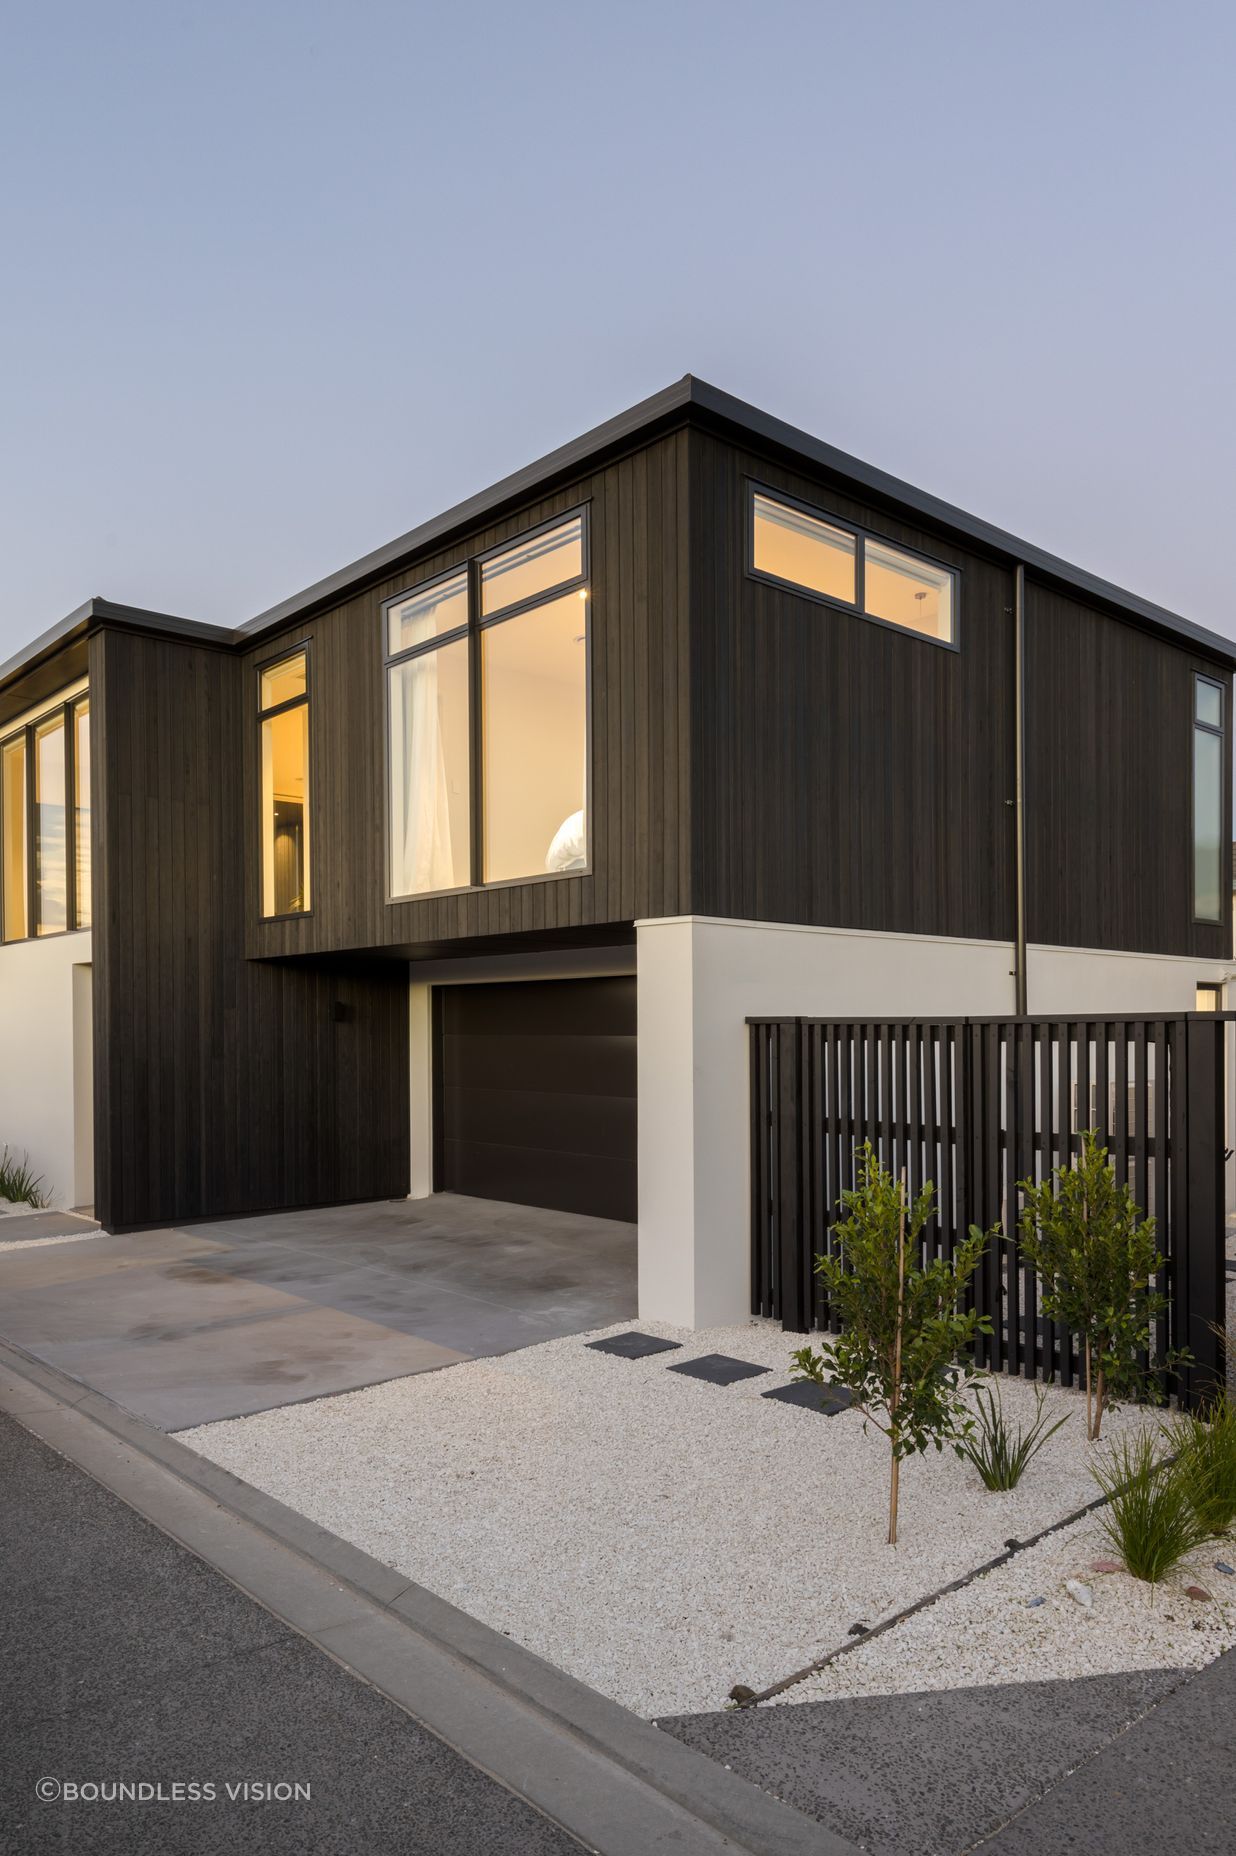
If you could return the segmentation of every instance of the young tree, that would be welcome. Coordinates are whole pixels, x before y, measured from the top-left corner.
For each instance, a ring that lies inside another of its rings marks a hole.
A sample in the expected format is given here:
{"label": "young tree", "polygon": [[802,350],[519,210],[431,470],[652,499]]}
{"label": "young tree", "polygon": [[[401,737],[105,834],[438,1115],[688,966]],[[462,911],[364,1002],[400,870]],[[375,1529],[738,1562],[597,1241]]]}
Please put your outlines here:
{"label": "young tree", "polygon": [[978,1370],[966,1353],[977,1331],[991,1332],[990,1317],[960,1310],[963,1291],[986,1250],[987,1236],[974,1226],[951,1259],[933,1258],[920,1266],[920,1236],[935,1211],[934,1186],[929,1182],[909,1205],[903,1177],[899,1182],[882,1166],[870,1142],[857,1149],[858,1184],[841,1196],[845,1215],[833,1230],[839,1246],[835,1255],[817,1257],[816,1271],[824,1280],[841,1333],[815,1349],[805,1346],[793,1355],[794,1378],[824,1385],[834,1379],[849,1388],[856,1408],[888,1438],[890,1449],[888,1542],[897,1542],[899,1478],[901,1459],[949,1441],[958,1452],[973,1423],[963,1392]]}
{"label": "young tree", "polygon": [[[1140,1395],[1155,1403],[1163,1400],[1150,1345],[1152,1327],[1169,1303],[1152,1285],[1165,1260],[1156,1248],[1154,1219],[1144,1218],[1127,1185],[1117,1185],[1112,1164],[1094,1129],[1086,1130],[1080,1155],[1044,1182],[1022,1181],[1021,1251],[1041,1279],[1043,1313],[1080,1337],[1084,1347],[1088,1440],[1100,1438],[1103,1414],[1121,1398]],[[1178,1352],[1157,1363],[1162,1367],[1187,1357]],[[1139,1353],[1147,1356],[1148,1368],[1139,1365]]]}

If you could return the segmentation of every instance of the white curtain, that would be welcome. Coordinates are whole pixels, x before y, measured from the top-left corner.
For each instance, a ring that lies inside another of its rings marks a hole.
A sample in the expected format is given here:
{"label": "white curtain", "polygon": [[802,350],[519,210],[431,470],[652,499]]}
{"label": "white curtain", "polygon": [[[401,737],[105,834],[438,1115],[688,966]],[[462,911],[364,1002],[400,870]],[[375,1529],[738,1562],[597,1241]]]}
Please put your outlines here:
{"label": "white curtain", "polygon": [[394,732],[396,796],[402,811],[402,832],[396,817],[395,846],[403,860],[396,891],[407,894],[453,887],[455,882],[446,765],[439,702],[438,654],[433,652],[398,667],[395,673],[399,681],[398,726]]}

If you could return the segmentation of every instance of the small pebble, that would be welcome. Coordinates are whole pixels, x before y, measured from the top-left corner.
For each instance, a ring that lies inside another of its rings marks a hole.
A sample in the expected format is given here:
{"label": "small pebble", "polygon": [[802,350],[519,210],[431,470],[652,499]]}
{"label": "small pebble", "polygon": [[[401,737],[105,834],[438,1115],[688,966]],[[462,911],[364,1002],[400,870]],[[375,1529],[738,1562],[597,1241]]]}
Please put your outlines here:
{"label": "small pebble", "polygon": [[1093,1594],[1090,1587],[1075,1579],[1068,1579],[1065,1583],[1065,1589],[1075,1602],[1084,1608],[1091,1608],[1093,1604]]}
{"label": "small pebble", "polygon": [[1036,1608],[1045,1604],[1046,1600],[1044,1596],[1036,1596],[1026,1600],[1026,1608]]}
{"label": "small pebble", "polygon": [[1090,1569],[1096,1573],[1109,1574],[1123,1570],[1120,1562],[1105,1558],[1101,1558],[1090,1562]]}
{"label": "small pebble", "polygon": [[729,1692],[729,1699],[741,1703],[754,1699],[755,1691],[747,1685],[741,1684],[735,1684]]}
{"label": "small pebble", "polygon": [[869,1627],[861,1623],[855,1623],[850,1626],[847,1634],[851,1636],[860,1636],[869,1634]]}
{"label": "small pebble", "polygon": [[1225,1575],[1236,1575],[1236,1569],[1224,1561],[1217,1561],[1214,1568]]}
{"label": "small pebble", "polygon": [[1212,1602],[1212,1595],[1203,1586],[1192,1584],[1185,1588],[1185,1595],[1194,1601],[1203,1602]]}

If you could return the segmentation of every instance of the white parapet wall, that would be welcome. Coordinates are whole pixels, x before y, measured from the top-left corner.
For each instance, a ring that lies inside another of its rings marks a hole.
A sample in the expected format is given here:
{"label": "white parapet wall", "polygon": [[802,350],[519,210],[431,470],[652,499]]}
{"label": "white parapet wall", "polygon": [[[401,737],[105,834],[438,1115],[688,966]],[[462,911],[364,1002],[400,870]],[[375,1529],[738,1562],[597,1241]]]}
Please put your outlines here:
{"label": "white parapet wall", "polygon": [[92,1078],[90,1003],[91,933],[80,932],[0,945],[0,1146],[26,1152],[52,1203],[60,1208],[89,1203],[93,1197]]}
{"label": "white parapet wall", "polygon": [[[1009,943],[872,933],[681,916],[637,923],[639,1138],[639,1307],[641,1316],[696,1328],[742,1321],[749,1312],[749,1135],[747,1018],[751,1016],[898,1017],[999,1015],[1014,1011],[1013,949]],[[1032,1013],[1155,1013],[1193,1010],[1197,981],[1223,979],[1228,963],[1034,946],[1027,957]]]}

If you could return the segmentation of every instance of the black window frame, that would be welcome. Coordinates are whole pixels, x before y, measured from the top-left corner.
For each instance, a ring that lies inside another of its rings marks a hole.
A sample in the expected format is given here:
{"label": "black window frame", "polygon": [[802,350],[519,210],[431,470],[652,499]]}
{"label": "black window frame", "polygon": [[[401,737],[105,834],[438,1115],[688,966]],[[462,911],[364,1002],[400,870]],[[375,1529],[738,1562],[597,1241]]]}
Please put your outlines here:
{"label": "black window frame", "polygon": [[[414,581],[379,604],[384,717],[384,816],[386,903],[391,906],[591,875],[593,870],[592,675],[591,503],[586,500],[422,580]],[[585,866],[576,870],[539,872],[524,876],[489,880],[484,875],[484,731],[481,652],[482,634],[581,589],[587,594],[589,611],[585,627]],[[468,881],[445,889],[396,893],[392,886],[391,668],[466,638],[468,645],[468,766],[469,772]],[[581,527],[581,572],[529,597],[482,617],[482,565],[577,519]],[[396,652],[389,650],[389,613],[394,607],[465,574],[467,587],[467,619],[454,628]]]}
{"label": "black window frame", "polygon": [[[256,771],[258,828],[256,845],[258,917],[261,924],[302,921],[313,917],[316,880],[313,863],[317,838],[314,812],[318,783],[314,761],[316,733],[312,717],[313,673],[312,637],[305,637],[280,649],[253,664],[257,702],[255,733],[257,752]],[[263,907],[265,891],[265,822],[262,811],[262,730],[265,722],[301,706],[307,710],[307,743],[306,766],[309,789],[305,813],[309,906],[303,909],[267,914]],[[305,690],[284,701],[263,707],[261,699],[262,677],[281,664],[301,655],[305,661]]]}
{"label": "black window frame", "polygon": [[[74,723],[77,706],[92,695],[89,684],[49,704],[16,727],[0,732],[0,755],[15,742],[23,742],[25,834],[24,882],[26,905],[26,934],[8,937],[4,931],[2,892],[0,896],[0,948],[27,942],[56,940],[62,935],[91,932],[93,921],[82,924],[78,919],[75,782],[76,768],[76,735]],[[64,730],[66,895],[65,927],[40,934],[38,928],[38,856],[35,751],[36,732],[58,718]],[[4,842],[3,810],[0,806],[0,872],[3,868]],[[92,729],[91,746],[93,754],[94,737]]]}
{"label": "black window frame", "polygon": [[[961,652],[962,568],[886,534],[839,515],[750,476],[745,481],[746,493],[744,535],[746,577],[895,633],[900,636],[952,652]],[[757,496],[782,505],[854,539],[855,599],[853,603],[770,573],[755,566],[755,509]],[[865,610],[866,546],[871,541],[950,577],[952,584],[952,637],[944,639]]]}
{"label": "black window frame", "polygon": [[[1230,840],[1226,742],[1228,705],[1226,683],[1221,677],[1195,670],[1191,675],[1191,723],[1189,741],[1190,817],[1192,837],[1190,850],[1192,902],[1192,920],[1194,925],[1223,926],[1227,919],[1223,877],[1224,863],[1224,845]],[[1199,732],[1218,739],[1220,746],[1220,792],[1218,914],[1202,915],[1198,911],[1196,738]],[[1198,711],[1198,687],[1203,684],[1218,691],[1220,720],[1217,725],[1201,720]]]}

